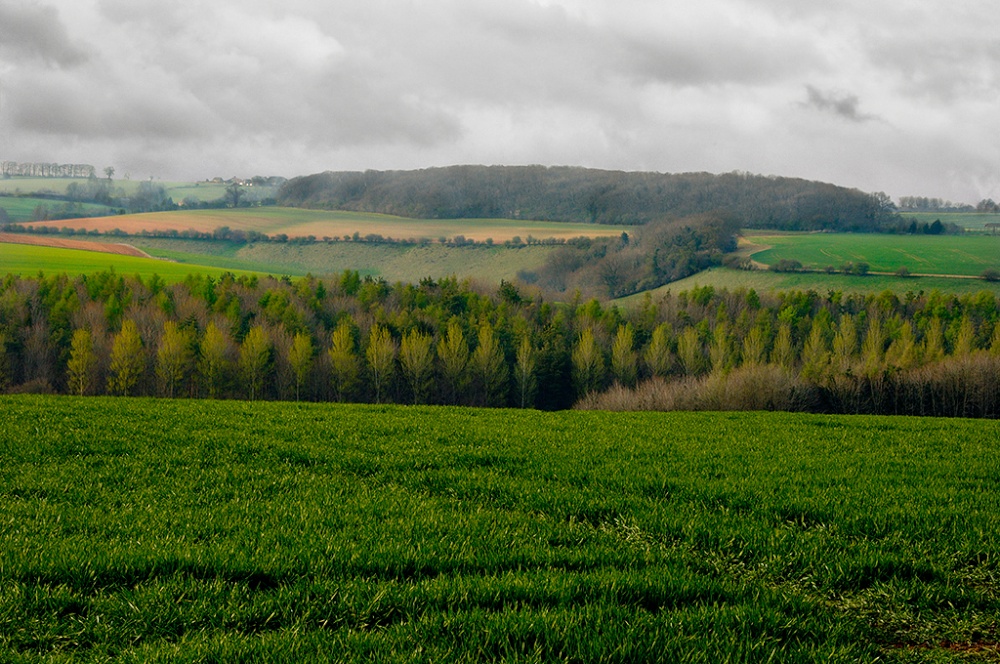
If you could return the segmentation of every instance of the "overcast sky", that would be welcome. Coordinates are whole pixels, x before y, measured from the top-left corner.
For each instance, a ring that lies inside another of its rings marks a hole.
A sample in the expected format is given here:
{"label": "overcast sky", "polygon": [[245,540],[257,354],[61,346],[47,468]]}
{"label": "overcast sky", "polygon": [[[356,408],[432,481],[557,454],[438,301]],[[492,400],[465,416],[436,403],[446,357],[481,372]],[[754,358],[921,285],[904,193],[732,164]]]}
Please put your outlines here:
{"label": "overcast sky", "polygon": [[989,196],[1000,201],[1000,18],[993,0],[425,0],[155,0],[0,0],[0,160],[114,165],[119,177],[173,179],[262,175],[294,176],[328,170],[404,169],[465,163],[571,165],[628,170],[729,172],[734,170],[809,178],[898,196],[925,195],[972,203]]}

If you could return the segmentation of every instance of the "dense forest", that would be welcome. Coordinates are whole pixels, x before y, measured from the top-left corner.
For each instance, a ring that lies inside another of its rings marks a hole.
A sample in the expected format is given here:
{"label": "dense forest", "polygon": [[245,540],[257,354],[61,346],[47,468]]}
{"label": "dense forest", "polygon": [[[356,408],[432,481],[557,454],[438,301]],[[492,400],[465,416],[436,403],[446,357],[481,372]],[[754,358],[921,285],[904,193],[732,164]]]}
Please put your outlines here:
{"label": "dense forest", "polygon": [[277,198],[278,205],[382,213],[421,218],[506,218],[635,225],[712,213],[734,219],[739,227],[795,230],[882,231],[898,223],[891,200],[886,196],[800,179],[733,173],[718,175],[703,173],[667,174],[644,172],[620,172],[568,167],[519,166],[455,166],[412,171],[328,172],[291,179],[282,186]]}
{"label": "dense forest", "polygon": [[997,417],[1000,413],[1000,304],[990,292],[960,297],[936,293],[858,295],[806,292],[761,295],[749,289],[722,293],[707,287],[669,295],[628,310],[591,301],[548,302],[536,291],[503,283],[494,291],[451,280],[392,285],[348,271],[333,281],[191,276],[186,282],[172,285],[107,272],[88,276],[7,277],[0,280],[0,388],[10,391],[254,399],[295,399],[539,407],[766,409]]}

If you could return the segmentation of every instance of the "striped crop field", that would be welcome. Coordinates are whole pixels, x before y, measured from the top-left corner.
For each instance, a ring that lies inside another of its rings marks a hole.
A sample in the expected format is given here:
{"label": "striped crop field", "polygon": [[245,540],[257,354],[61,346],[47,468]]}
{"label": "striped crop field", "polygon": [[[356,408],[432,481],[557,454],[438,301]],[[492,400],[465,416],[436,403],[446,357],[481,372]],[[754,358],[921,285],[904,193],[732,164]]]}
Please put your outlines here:
{"label": "striped crop field", "polygon": [[238,661],[523,662],[943,662],[995,657],[1000,639],[1000,467],[998,422],[777,414],[542,412],[448,408],[25,396],[0,396],[0,657],[6,661],[155,662]]}

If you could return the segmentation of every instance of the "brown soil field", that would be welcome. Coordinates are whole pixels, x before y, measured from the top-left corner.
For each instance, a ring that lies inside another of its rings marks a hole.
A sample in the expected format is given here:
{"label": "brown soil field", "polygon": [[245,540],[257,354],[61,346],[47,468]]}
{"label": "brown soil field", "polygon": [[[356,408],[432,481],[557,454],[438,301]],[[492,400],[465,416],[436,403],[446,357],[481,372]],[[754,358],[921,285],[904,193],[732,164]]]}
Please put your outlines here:
{"label": "brown soil field", "polygon": [[0,233],[0,242],[18,244],[24,244],[91,251],[147,258],[153,258],[148,254],[130,245],[115,243],[106,243],[90,241],[7,233]]}

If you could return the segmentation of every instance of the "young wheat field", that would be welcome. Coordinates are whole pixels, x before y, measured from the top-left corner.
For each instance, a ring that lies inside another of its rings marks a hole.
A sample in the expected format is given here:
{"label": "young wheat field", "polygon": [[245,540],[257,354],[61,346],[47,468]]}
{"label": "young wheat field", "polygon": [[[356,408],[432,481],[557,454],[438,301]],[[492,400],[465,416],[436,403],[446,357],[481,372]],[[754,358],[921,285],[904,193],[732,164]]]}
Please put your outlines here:
{"label": "young wheat field", "polygon": [[985,661],[999,653],[1000,459],[995,451],[1000,425],[992,421],[767,414],[622,414],[134,399],[9,396],[0,399],[0,660],[16,662],[286,662],[331,661],[432,662],[514,661],[639,662]]}

